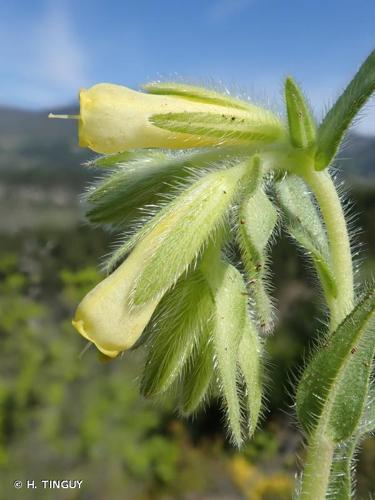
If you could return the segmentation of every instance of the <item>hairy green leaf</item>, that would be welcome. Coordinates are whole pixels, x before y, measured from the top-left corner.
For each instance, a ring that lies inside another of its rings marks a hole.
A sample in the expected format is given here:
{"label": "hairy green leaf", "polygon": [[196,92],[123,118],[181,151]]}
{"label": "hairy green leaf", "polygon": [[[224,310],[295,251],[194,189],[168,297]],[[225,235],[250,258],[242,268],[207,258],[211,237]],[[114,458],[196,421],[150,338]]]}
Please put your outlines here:
{"label": "hairy green leaf", "polygon": [[357,114],[375,90],[375,51],[373,51],[364,62],[352,80],[327,114],[319,127],[317,137],[317,147],[315,159],[315,166],[316,170],[322,170],[328,166],[334,157],[346,131]]}
{"label": "hairy green leaf", "polygon": [[123,225],[128,224],[142,215],[141,208],[148,204],[160,203],[162,194],[168,191],[172,188],[163,182],[167,179],[167,172],[172,163],[171,158],[159,152],[155,152],[146,156],[142,154],[138,157],[134,158],[122,163],[109,173],[88,191],[85,197],[88,207],[86,214],[89,221],[93,223]]}
{"label": "hairy green leaf", "polygon": [[129,162],[142,160],[145,159],[159,158],[161,159],[166,157],[163,153],[159,152],[150,149],[148,150],[129,150],[118,153],[100,156],[88,162],[88,165],[94,167],[114,167],[120,164],[124,164]]}
{"label": "hairy green leaf", "polygon": [[195,344],[200,342],[200,336],[207,338],[207,331],[213,312],[213,303],[208,286],[201,273],[197,271],[187,277],[178,281],[175,287],[164,296],[155,314],[152,331],[149,336],[148,354],[141,384],[141,393],[147,397],[155,396],[164,392],[169,388],[177,376],[182,376],[182,371],[187,359],[191,354]]}
{"label": "hairy green leaf", "polygon": [[114,250],[105,260],[102,266],[102,268],[106,275],[111,274],[125,259],[129,254],[136,244],[139,241],[146,235],[150,228],[149,224],[145,224],[138,232],[129,237]]}
{"label": "hairy green leaf", "polygon": [[227,210],[233,202],[239,186],[239,182],[246,172],[246,165],[240,165],[227,170],[208,174],[184,191],[172,202],[168,206],[155,228],[158,234],[155,244],[155,248],[151,256],[145,263],[143,271],[136,281],[132,298],[134,305],[143,304],[166,291],[199,255],[208,239],[213,237],[222,224]]}
{"label": "hairy green leaf", "polygon": [[217,138],[259,142],[272,142],[280,139],[283,134],[283,130],[278,120],[270,113],[262,110],[254,112],[253,116],[235,116],[224,110],[222,114],[198,112],[169,113],[157,114],[151,116],[149,120],[154,125],[158,127],[169,131]]}
{"label": "hairy green leaf", "polygon": [[246,289],[241,275],[233,266],[226,262],[219,261],[217,256],[207,253],[201,267],[210,287],[215,300],[215,311],[213,333],[213,344],[220,389],[224,399],[229,426],[234,443],[239,447],[242,442],[241,419],[241,408],[237,382],[238,376],[238,350],[243,333],[246,310]]}
{"label": "hairy green leaf", "polygon": [[262,260],[262,254],[268,243],[277,223],[277,212],[274,206],[268,198],[262,188],[255,191],[243,204],[240,210],[240,217],[244,216],[240,221],[240,226],[246,229],[248,236],[251,241],[252,251],[256,260]]}
{"label": "hairy green leaf", "polygon": [[182,413],[186,415],[190,415],[196,411],[202,403],[207,395],[214,372],[214,357],[212,333],[213,327],[213,316],[210,316],[203,327],[191,354],[186,364],[186,369],[182,383],[180,406]]}
{"label": "hairy green leaf", "polygon": [[262,402],[262,377],[263,373],[262,362],[262,348],[255,325],[252,322],[246,310],[243,333],[239,348],[239,357],[238,355],[240,369],[243,375],[246,387],[246,394],[248,413],[248,435],[252,436],[256,428],[261,410]]}
{"label": "hairy green leaf", "polygon": [[167,155],[153,150],[134,152],[130,158],[125,161],[122,155],[129,152],[104,157],[102,161],[108,162],[119,161],[120,165],[109,173],[88,191],[85,197],[88,207],[86,215],[90,222],[100,224],[111,224],[123,227],[128,225],[142,217],[142,208],[146,206],[158,206],[164,202],[166,196],[175,194],[177,185],[182,181],[191,178],[193,172],[204,168],[219,167],[224,163],[231,165],[242,157],[248,156],[249,152],[247,148],[223,147],[199,152],[174,154]]}
{"label": "hairy green leaf", "polygon": [[366,405],[364,411],[361,422],[360,429],[360,434],[363,435],[375,431],[375,383],[373,380],[369,388]]}
{"label": "hairy green leaf", "polygon": [[253,110],[254,106],[247,102],[230,96],[230,95],[202,87],[173,82],[152,82],[143,86],[143,87],[148,93],[160,95],[171,95],[194,101],[208,103],[228,107],[247,110]]}
{"label": "hairy green leaf", "polygon": [[338,445],[335,450],[332,465],[327,497],[331,498],[348,499],[352,498],[353,493],[352,488],[353,483],[352,476],[354,471],[355,459],[355,452],[361,441],[365,435],[371,432],[375,429],[375,385],[371,384],[368,391],[366,404],[356,434],[352,435],[348,440]]}
{"label": "hairy green leaf", "polygon": [[315,143],[316,131],[315,123],[302,92],[294,80],[290,77],[287,77],[285,84],[285,95],[287,111],[289,130],[290,138],[293,145],[298,148],[309,148]]}
{"label": "hairy green leaf", "polygon": [[325,293],[330,296],[336,296],[337,292],[336,283],[331,269],[329,247],[325,229],[322,222],[319,212],[314,203],[306,185],[298,176],[288,175],[282,182],[278,183],[276,188],[278,201],[284,217],[284,222],[287,230],[294,240],[296,240],[312,259],[321,282]]}
{"label": "hairy green leaf", "polygon": [[269,330],[272,322],[272,304],[267,292],[265,281],[267,271],[266,267],[267,255],[267,247],[277,222],[277,211],[265,193],[262,186],[260,172],[258,172],[258,178],[256,183],[255,176],[252,189],[247,191],[239,208],[237,232],[237,238],[251,293],[254,303],[255,310],[261,326],[264,330]]}
{"label": "hairy green leaf", "polygon": [[327,337],[319,350],[307,367],[303,375],[297,391],[297,412],[300,421],[306,431],[311,432],[320,421],[329,439],[336,443],[346,440],[356,432],[359,427],[366,403],[373,358],[375,351],[375,294],[373,290],[364,298],[346,318],[332,335]]}
{"label": "hairy green leaf", "polygon": [[157,214],[149,220],[137,231],[133,234],[129,236],[113,251],[105,261],[103,267],[104,272],[108,274],[112,273],[125,259],[136,245],[154,229],[165,214],[167,207],[164,207],[157,212]]}

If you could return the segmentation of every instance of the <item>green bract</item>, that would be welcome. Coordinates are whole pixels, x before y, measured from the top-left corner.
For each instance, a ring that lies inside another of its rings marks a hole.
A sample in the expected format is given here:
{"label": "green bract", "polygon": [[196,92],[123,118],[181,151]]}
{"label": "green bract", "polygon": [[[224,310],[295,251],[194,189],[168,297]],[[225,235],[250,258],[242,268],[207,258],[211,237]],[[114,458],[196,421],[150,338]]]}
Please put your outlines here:
{"label": "green bract", "polygon": [[368,296],[359,303],[353,311],[342,323],[336,331],[323,340],[322,346],[312,360],[304,373],[298,388],[297,397],[297,412],[301,423],[307,432],[313,432],[320,421],[324,421],[325,432],[333,442],[339,443],[347,439],[357,431],[366,405],[370,377],[375,349],[375,294],[372,290]]}
{"label": "green bract", "polygon": [[165,295],[155,316],[153,328],[150,334],[148,355],[141,385],[141,391],[147,398],[164,392],[169,388],[176,378],[182,374],[196,344],[207,338],[206,333],[209,329],[214,306],[208,287],[201,273],[197,271],[192,273],[185,279],[181,280]]}
{"label": "green bract", "polygon": [[331,268],[329,246],[325,229],[317,208],[312,198],[307,186],[302,179],[293,175],[288,175],[281,182],[276,184],[276,190],[278,199],[283,216],[286,229],[293,239],[305,250],[307,254],[313,261],[316,269],[319,276],[320,282],[327,297],[331,296],[336,297],[337,291],[337,287],[333,273]]}
{"label": "green bract", "polygon": [[229,94],[226,94],[202,87],[173,82],[153,82],[142,86],[148,93],[162,95],[170,95],[177,96],[194,101],[215,104],[226,107],[229,107],[246,110],[251,110],[254,108],[250,103],[233,97]]}
{"label": "green bract", "polygon": [[122,242],[106,262],[107,278],[85,297],[78,308],[74,323],[78,331],[108,356],[114,357],[123,350],[140,348],[147,352],[141,383],[141,393],[148,398],[171,397],[182,415],[194,413],[212,397],[221,397],[231,438],[238,447],[255,430],[263,407],[263,352],[267,347],[262,335],[271,329],[275,308],[270,297],[270,245],[283,229],[313,262],[326,305],[322,319],[329,322],[327,334],[319,337],[315,353],[303,374],[297,390],[296,410],[307,439],[306,463],[296,495],[303,500],[348,499],[354,494],[351,473],[354,451],[364,434],[375,428],[375,392],[370,380],[374,367],[375,340],[374,291],[359,301],[354,286],[351,245],[341,201],[329,171],[346,130],[375,88],[375,55],[373,51],[318,127],[299,87],[290,76],[285,83],[286,123],[268,109],[214,90],[172,82],[146,84],[144,94],[112,84],[101,84],[81,93],[81,113],[79,117],[80,142],[96,151],[112,154],[94,159],[90,165],[105,171],[102,179],[89,189],[85,196],[88,220],[120,232]]}
{"label": "green bract", "polygon": [[[136,152],[126,155],[113,155],[95,160],[92,166],[109,166],[114,168],[105,174],[102,179],[89,189],[85,196],[85,200],[88,205],[87,216],[91,223],[109,224],[123,228],[135,223],[142,216],[142,209],[162,204],[168,194],[174,193],[182,181],[188,181],[201,170],[212,169],[213,165],[217,167],[227,160],[234,162],[245,154],[240,150],[234,158],[233,150],[225,148],[194,153],[184,153],[180,155],[163,153],[157,150],[151,150]],[[112,161],[118,161],[114,165]],[[118,160],[114,160],[117,156]]]}
{"label": "green bract", "polygon": [[293,79],[289,77],[286,81],[285,86],[285,96],[287,111],[290,139],[294,147],[307,149],[315,145],[316,126],[301,91]]}
{"label": "green bract", "polygon": [[327,167],[333,159],[336,154],[345,133],[355,117],[375,90],[375,51],[373,51],[362,65],[353,79],[327,114],[319,127],[317,137],[317,149],[315,159],[315,165],[317,170],[321,170]]}
{"label": "green bract", "polygon": [[179,404],[182,414],[188,415],[196,411],[200,405],[204,402],[207,397],[214,374],[214,355],[212,333],[212,326],[213,315],[207,318],[207,322],[197,338],[190,356],[187,361],[185,373],[183,374],[182,387],[179,400]]}
{"label": "green bract", "polygon": [[272,119],[266,116],[263,124],[263,115],[255,115],[250,118],[219,114],[196,112],[194,113],[176,113],[156,114],[151,116],[150,122],[158,127],[172,132],[176,132],[184,134],[191,134],[199,136],[217,138],[221,141],[225,141],[235,140],[257,142],[272,142],[282,138],[282,130],[276,119],[273,124]]}
{"label": "green bract", "polygon": [[[217,371],[220,391],[224,399],[229,426],[234,443],[238,445],[242,443],[243,436],[241,406],[246,405],[248,412],[248,433],[253,434],[259,417],[261,396],[261,352],[256,330],[248,315],[245,284],[241,275],[231,264],[222,261],[216,251],[210,251],[205,257],[202,268],[203,273],[206,278],[215,302],[215,311],[213,317],[213,348],[215,356],[215,367]],[[238,387],[242,371],[247,391],[247,403],[242,403],[242,395]],[[244,356],[251,351],[248,365],[244,366]]]}
{"label": "green bract", "polygon": [[267,291],[267,251],[270,239],[277,223],[277,212],[274,206],[265,194],[260,167],[255,164],[259,171],[254,173],[253,179],[240,204],[238,214],[237,240],[239,247],[248,283],[254,302],[254,307],[259,324],[262,329],[266,331],[270,330],[273,317],[272,304]]}

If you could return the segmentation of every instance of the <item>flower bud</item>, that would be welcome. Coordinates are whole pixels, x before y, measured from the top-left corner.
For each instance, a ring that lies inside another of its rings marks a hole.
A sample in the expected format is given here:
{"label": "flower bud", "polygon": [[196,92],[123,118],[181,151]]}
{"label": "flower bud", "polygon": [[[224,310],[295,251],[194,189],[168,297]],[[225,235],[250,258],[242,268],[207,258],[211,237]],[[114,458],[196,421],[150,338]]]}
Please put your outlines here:
{"label": "flower bud", "polygon": [[115,271],[101,282],[83,298],[76,311],[72,324],[82,336],[93,342],[101,352],[110,357],[115,357],[122,351],[129,349],[137,342],[150,319],[159,300],[152,300],[137,310],[133,310],[129,307],[128,298],[136,278],[142,270],[148,250],[142,245],[136,247],[123,264]]}
{"label": "flower bud", "polygon": [[212,104],[212,98],[196,100],[182,95],[161,95],[138,92],[118,85],[102,83],[80,92],[79,141],[80,146],[89,148],[99,153],[116,153],[133,148],[161,148],[180,149],[209,146],[219,144],[243,144],[251,142],[272,142],[284,135],[281,123],[273,113],[253,105],[244,103],[242,108],[233,104],[234,100],[223,97],[219,104]]}

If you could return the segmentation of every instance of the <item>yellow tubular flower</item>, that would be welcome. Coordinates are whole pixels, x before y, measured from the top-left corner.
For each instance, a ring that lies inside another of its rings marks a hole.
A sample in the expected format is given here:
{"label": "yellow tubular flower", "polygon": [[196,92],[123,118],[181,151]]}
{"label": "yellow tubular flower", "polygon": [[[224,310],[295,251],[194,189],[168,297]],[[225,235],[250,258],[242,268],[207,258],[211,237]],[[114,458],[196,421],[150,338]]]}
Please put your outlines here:
{"label": "yellow tubular flower", "polygon": [[169,219],[166,219],[164,223],[158,224],[134,249],[123,263],[111,274],[86,295],[77,308],[72,324],[81,335],[95,344],[98,349],[109,357],[115,357],[121,352],[130,348],[137,342],[150,319],[160,299],[156,298],[137,308],[131,308],[129,299],[137,278],[141,274],[145,264],[158,246],[161,235],[168,225]]}
{"label": "yellow tubular flower", "polygon": [[208,146],[218,144],[242,144],[257,141],[270,142],[278,139],[283,135],[282,125],[273,113],[253,105],[225,97],[217,104],[213,98],[190,98],[179,95],[158,95],[154,93],[142,93],[118,85],[102,83],[80,92],[79,138],[80,146],[89,148],[99,153],[111,154],[134,148],[166,148],[179,149]]}
{"label": "yellow tubular flower", "polygon": [[107,356],[115,357],[122,351],[129,349],[136,343],[150,319],[159,300],[153,300],[136,310],[131,310],[128,303],[128,298],[135,279],[142,270],[144,254],[141,249],[135,249],[119,268],[106,278],[87,294],[78,306],[72,324],[81,335],[95,344],[98,349]]}

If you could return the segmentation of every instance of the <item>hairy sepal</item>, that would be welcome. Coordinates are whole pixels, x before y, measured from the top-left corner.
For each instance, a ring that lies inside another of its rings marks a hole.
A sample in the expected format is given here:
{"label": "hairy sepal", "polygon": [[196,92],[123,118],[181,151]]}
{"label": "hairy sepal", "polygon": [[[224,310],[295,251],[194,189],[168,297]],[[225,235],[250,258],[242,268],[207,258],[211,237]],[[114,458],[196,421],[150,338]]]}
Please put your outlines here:
{"label": "hairy sepal", "polygon": [[[98,182],[91,187],[85,196],[88,207],[86,213],[86,217],[91,223],[100,224],[126,225],[141,215],[140,209],[147,204],[160,203],[160,194],[167,192],[171,188],[163,184],[163,180],[166,175],[166,171],[171,164],[171,159],[164,154],[159,152],[146,154],[142,153],[137,156],[125,161],[119,159],[119,163],[112,169]],[[111,157],[107,157],[106,161],[112,162]]]}
{"label": "hairy sepal", "polygon": [[153,150],[142,150],[106,156],[98,160],[113,167],[103,178],[91,187],[85,196],[85,200],[88,206],[86,214],[89,221],[96,224],[108,224],[123,228],[138,220],[142,215],[142,208],[160,206],[165,200],[166,196],[173,197],[176,193],[178,185],[182,182],[188,182],[196,171],[204,169],[217,168],[222,164],[231,165],[249,153],[245,150],[241,152],[240,148],[226,148],[222,147],[193,153],[187,152],[168,154]]}
{"label": "hairy sepal", "polygon": [[342,322],[335,332],[326,338],[316,355],[312,358],[303,375],[297,391],[297,412],[299,420],[306,432],[310,433],[320,422],[323,427],[325,433],[333,442],[338,443],[346,440],[358,430],[367,400],[369,382],[375,350],[375,294],[372,290]]}
{"label": "hairy sepal", "polygon": [[251,437],[255,431],[261,411],[262,405],[263,371],[262,360],[262,347],[256,327],[249,316],[247,309],[245,315],[243,333],[239,348],[238,360],[240,369],[246,386],[246,396],[248,416],[248,436]]}
{"label": "hairy sepal", "polygon": [[142,150],[128,150],[118,153],[99,156],[88,162],[86,166],[97,168],[109,168],[114,167],[118,165],[123,165],[130,162],[160,157],[161,158],[165,156],[162,152],[155,151],[151,149],[146,149]]}
{"label": "hairy sepal", "polygon": [[185,272],[191,263],[198,258],[208,240],[215,237],[216,231],[222,226],[227,211],[233,202],[239,187],[239,182],[246,172],[246,165],[240,165],[224,171],[220,171],[208,174],[195,183],[169,204],[154,230],[157,234],[155,240],[155,248],[150,258],[145,262],[143,272],[139,275],[133,291],[132,300],[135,306],[146,303],[155,297],[161,295],[174,284],[180,275]]}
{"label": "hairy sepal", "polygon": [[331,268],[329,248],[326,232],[322,222],[321,217],[304,181],[298,177],[293,175],[288,175],[281,182],[276,185],[277,198],[282,212],[285,226],[287,231],[291,236],[306,252],[312,259],[314,264],[324,291],[327,296],[334,297],[337,295],[337,286]]}
{"label": "hairy sepal", "polygon": [[291,142],[294,147],[305,149],[311,148],[314,145],[316,136],[316,127],[312,116],[301,89],[291,77],[287,77],[285,84],[285,96],[289,129],[289,133]]}
{"label": "hairy sepal", "polygon": [[317,140],[317,148],[315,158],[315,166],[316,170],[323,170],[331,163],[337,152],[345,133],[360,110],[375,90],[375,51],[372,51],[341,95],[326,115],[318,129]]}
{"label": "hairy sepal", "polygon": [[258,176],[256,180],[245,193],[238,212],[237,233],[237,240],[240,250],[242,259],[248,280],[249,287],[254,303],[255,311],[261,327],[266,331],[270,330],[273,316],[272,303],[267,291],[266,282],[267,268],[266,270],[267,256],[267,252],[270,240],[276,226],[278,217],[277,211],[272,203],[268,198],[263,188],[262,181],[261,172],[258,172]]}
{"label": "hairy sepal", "polygon": [[148,341],[148,354],[141,384],[141,392],[146,397],[153,397],[166,391],[178,376],[182,377],[185,364],[194,348],[199,351],[202,338],[206,338],[213,312],[213,303],[208,286],[202,275],[199,271],[195,271],[178,281],[175,287],[165,294],[156,311]]}
{"label": "hairy sepal", "polygon": [[224,109],[222,114],[198,112],[169,113],[157,114],[151,116],[149,120],[153,125],[171,132],[181,133],[220,139],[224,142],[260,142],[267,143],[279,140],[283,135],[283,130],[279,121],[269,112],[258,108],[248,116],[235,116]]}
{"label": "hairy sepal", "polygon": [[213,328],[214,311],[212,311],[212,315],[208,318],[202,328],[194,346],[190,356],[186,364],[186,368],[181,385],[180,394],[180,409],[182,414],[186,416],[196,412],[207,398],[214,373],[214,359],[213,340],[212,336]]}
{"label": "hairy sepal", "polygon": [[252,110],[256,107],[245,101],[232,97],[228,94],[226,94],[202,87],[175,82],[152,82],[142,86],[143,89],[152,94],[163,95],[171,95],[194,101],[202,102],[221,106],[246,110]]}
{"label": "hairy sepal", "polygon": [[215,311],[213,331],[213,346],[220,390],[222,394],[232,440],[238,446],[242,445],[241,414],[241,408],[238,383],[238,354],[240,342],[243,334],[246,309],[246,288],[240,273],[228,262],[220,261],[218,257],[208,254],[203,261],[202,269],[211,289],[215,302]]}

